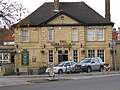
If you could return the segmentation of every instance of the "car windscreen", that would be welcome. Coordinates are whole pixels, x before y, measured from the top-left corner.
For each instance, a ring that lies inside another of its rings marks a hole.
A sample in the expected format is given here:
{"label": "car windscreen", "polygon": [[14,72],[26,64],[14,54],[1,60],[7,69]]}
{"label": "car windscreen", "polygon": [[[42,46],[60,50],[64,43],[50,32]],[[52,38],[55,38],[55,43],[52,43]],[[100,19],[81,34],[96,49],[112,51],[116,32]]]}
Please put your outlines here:
{"label": "car windscreen", "polygon": [[60,67],[64,66],[65,63],[63,62],[59,64],[56,66]]}
{"label": "car windscreen", "polygon": [[91,61],[91,59],[85,59],[80,62],[81,63],[90,63]]}

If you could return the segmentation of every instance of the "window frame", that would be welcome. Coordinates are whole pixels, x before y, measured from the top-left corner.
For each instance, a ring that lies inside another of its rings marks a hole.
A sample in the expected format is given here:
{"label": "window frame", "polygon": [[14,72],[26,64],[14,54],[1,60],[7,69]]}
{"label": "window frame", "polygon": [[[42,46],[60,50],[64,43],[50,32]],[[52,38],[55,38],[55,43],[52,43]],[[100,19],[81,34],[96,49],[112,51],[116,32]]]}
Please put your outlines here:
{"label": "window frame", "polygon": [[53,64],[54,60],[53,62],[54,59],[53,50],[48,50],[48,60],[49,58],[48,62],[52,62]]}
{"label": "window frame", "polygon": [[73,60],[76,62],[78,62],[78,50],[73,50]]}
{"label": "window frame", "polygon": [[97,56],[101,58],[104,63],[104,59],[105,51],[104,49],[97,49]]}
{"label": "window frame", "polygon": [[[0,63],[10,63],[11,62],[10,57],[10,53],[0,53]],[[6,56],[7,54],[7,60],[6,58],[5,54]]]}
{"label": "window frame", "polygon": [[54,41],[54,30],[52,29],[48,29],[48,42],[50,42]]}
{"label": "window frame", "polygon": [[22,42],[29,42],[29,34],[28,30],[23,29],[22,32],[21,38]]}
{"label": "window frame", "polygon": [[[104,37],[105,39],[104,34],[104,29],[102,28],[93,28],[95,29],[91,28],[89,29],[87,29],[87,41],[104,41]],[[103,32],[100,32],[101,31]]]}
{"label": "window frame", "polygon": [[92,50],[87,50],[87,56],[90,58],[95,57],[95,49],[90,49]]}
{"label": "window frame", "polygon": [[75,28],[71,30],[71,40],[74,41],[79,41],[78,36],[78,30]]}

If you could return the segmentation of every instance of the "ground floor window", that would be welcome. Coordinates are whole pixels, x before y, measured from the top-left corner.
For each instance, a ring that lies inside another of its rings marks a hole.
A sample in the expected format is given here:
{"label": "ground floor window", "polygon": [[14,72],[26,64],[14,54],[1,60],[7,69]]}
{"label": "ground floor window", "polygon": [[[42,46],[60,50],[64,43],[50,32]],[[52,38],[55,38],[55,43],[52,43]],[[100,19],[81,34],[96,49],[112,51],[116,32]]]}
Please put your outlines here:
{"label": "ground floor window", "polygon": [[88,57],[95,57],[95,50],[88,50]]}
{"label": "ground floor window", "polygon": [[0,53],[0,63],[10,63],[10,53]]}
{"label": "ground floor window", "polygon": [[78,50],[73,50],[73,59],[76,63],[78,60]]}
{"label": "ground floor window", "polygon": [[63,50],[65,51],[61,50],[58,50],[58,63],[65,61],[68,61],[68,50]]}
{"label": "ground floor window", "polygon": [[99,49],[95,50],[88,50],[87,56],[91,58],[92,57],[96,57],[94,56],[100,57],[103,61],[104,63],[104,50],[102,49]]}
{"label": "ground floor window", "polygon": [[49,52],[49,62],[53,62],[53,50],[52,50],[47,51]]}
{"label": "ground floor window", "polygon": [[97,56],[101,58],[103,61],[104,63],[104,50],[97,50]]}

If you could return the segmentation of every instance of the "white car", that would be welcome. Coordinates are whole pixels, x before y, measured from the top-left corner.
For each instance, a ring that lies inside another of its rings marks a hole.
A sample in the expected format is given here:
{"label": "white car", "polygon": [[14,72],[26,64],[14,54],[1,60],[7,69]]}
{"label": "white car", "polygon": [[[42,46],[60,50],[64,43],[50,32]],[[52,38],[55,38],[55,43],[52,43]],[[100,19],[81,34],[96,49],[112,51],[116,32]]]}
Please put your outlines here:
{"label": "white car", "polygon": [[[54,73],[60,74],[68,72],[70,72],[70,68],[74,67],[77,63],[73,61],[65,61],[63,62],[62,62],[56,66],[54,67],[53,68]],[[51,69],[49,68],[47,68],[46,71],[46,73],[50,74],[49,73]]]}

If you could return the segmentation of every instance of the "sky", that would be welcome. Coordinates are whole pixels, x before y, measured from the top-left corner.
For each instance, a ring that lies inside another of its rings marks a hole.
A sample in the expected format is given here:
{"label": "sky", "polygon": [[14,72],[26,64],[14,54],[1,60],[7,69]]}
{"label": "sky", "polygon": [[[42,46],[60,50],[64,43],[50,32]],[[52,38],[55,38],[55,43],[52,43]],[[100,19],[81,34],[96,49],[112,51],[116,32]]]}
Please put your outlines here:
{"label": "sky", "polygon": [[[105,0],[58,0],[61,2],[84,2],[97,12],[104,17],[105,17]],[[120,7],[119,3],[120,5],[120,0],[110,0],[111,5],[110,3],[111,12],[110,10],[111,16],[111,21],[115,23],[114,28],[116,28],[117,31],[118,27],[120,27],[120,12],[118,11]],[[20,3],[21,3],[24,7],[28,9],[30,13],[29,14],[33,12],[34,11],[44,3],[47,2],[54,2],[54,0],[15,0]]]}

